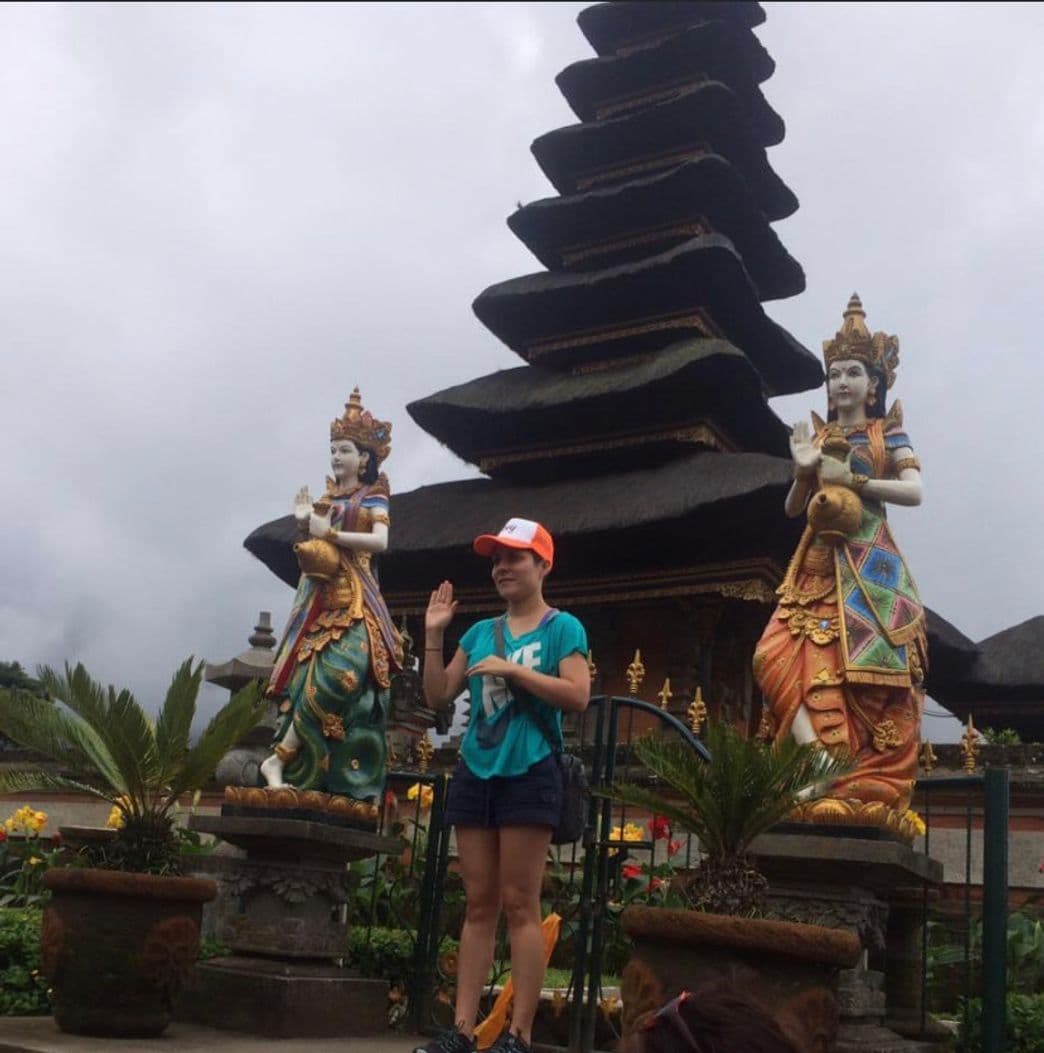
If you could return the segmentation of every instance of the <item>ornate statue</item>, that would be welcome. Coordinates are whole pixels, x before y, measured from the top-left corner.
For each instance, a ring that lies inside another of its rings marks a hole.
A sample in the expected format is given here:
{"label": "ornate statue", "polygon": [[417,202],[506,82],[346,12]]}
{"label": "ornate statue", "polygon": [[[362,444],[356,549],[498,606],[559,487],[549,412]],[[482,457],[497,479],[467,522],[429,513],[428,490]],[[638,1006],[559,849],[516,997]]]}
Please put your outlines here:
{"label": "ornate statue", "polygon": [[306,487],[295,495],[294,514],[304,538],[294,546],[302,574],[266,693],[280,701],[274,751],[259,768],[268,787],[291,786],[303,791],[320,791],[368,803],[355,809],[332,809],[337,814],[372,820],[383,790],[386,750],[385,732],[391,675],[403,666],[402,645],[371,569],[371,557],[388,548],[389,492],[387,477],[377,469],[390,452],[391,424],[376,419],[363,408],[357,387],[346,404],[344,415],[330,424],[332,478],[327,478],[325,495],[313,504]]}
{"label": "ornate statue", "polygon": [[824,342],[829,407],[828,422],[813,414],[814,435],[805,424],[796,424],[790,437],[795,479],[784,505],[790,517],[808,509],[808,523],[778,592],[778,605],[755,651],[753,671],[771,714],[773,733],[848,751],[855,768],[832,788],[829,796],[806,806],[806,819],[881,825],[909,834],[907,811],[916,775],[926,661],[925,617],[917,589],[887,524],[885,503],[915,506],[921,501],[920,466],[904,428],[899,401],[885,414],[885,390],[893,385],[898,361],[898,339],[881,332],[870,334],[859,298],[853,294],[835,339]]}

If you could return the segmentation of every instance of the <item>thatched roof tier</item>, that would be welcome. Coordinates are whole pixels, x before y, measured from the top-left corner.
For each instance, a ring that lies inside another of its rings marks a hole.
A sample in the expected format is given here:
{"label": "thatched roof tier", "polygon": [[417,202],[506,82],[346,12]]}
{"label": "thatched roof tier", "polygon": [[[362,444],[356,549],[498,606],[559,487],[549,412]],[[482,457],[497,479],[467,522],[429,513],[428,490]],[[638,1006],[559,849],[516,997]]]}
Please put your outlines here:
{"label": "thatched roof tier", "polygon": [[787,429],[762,399],[760,378],[742,353],[724,341],[703,339],[677,342],[659,352],[623,362],[611,368],[576,374],[535,366],[504,370],[436,393],[407,406],[412,419],[456,454],[497,478],[552,477],[626,468],[633,458],[652,463],[700,445],[789,456]]}
{"label": "thatched roof tier", "polygon": [[765,20],[765,13],[759,3],[748,0],[662,0],[655,3],[638,0],[615,0],[615,2],[597,4],[580,12],[576,20],[582,33],[599,55],[623,53],[653,44],[667,36],[708,20],[725,20],[747,28],[757,26]]}
{"label": "thatched roof tier", "polygon": [[762,301],[794,296],[805,289],[805,275],[799,263],[790,256],[754,201],[745,182],[725,158],[713,154],[697,157],[666,172],[580,195],[544,199],[525,205],[509,217],[508,226],[549,270],[583,270],[617,265],[670,249],[702,230],[719,232],[729,238],[740,255]]}
{"label": "thatched roof tier", "polygon": [[[520,485],[496,480],[478,479],[436,484],[393,496],[391,503],[391,549],[380,558],[379,572],[384,595],[418,595],[448,576],[456,584],[488,587],[488,564],[473,555],[470,544],[476,535],[499,528],[512,514],[533,517],[548,526],[556,538],[556,579],[597,579],[607,575],[668,574],[680,568],[734,561],[769,559],[782,566],[796,543],[802,524],[779,514],[793,472],[789,460],[750,453],[695,453],[657,467],[592,478]],[[291,546],[299,537],[292,515],[259,526],[243,544],[287,584],[296,585],[299,573]],[[776,528],[766,532],[766,519]]]}
{"label": "thatched roof tier", "polygon": [[607,56],[574,63],[561,72],[555,81],[581,122],[599,120],[637,111],[666,100],[701,81],[712,80],[726,84],[735,92],[750,123],[756,141],[764,147],[782,142],[785,132],[784,122],[765,99],[758,84],[770,77],[776,66],[759,40],[747,29],[732,22],[713,21],[685,30],[653,47],[622,56]]}
{"label": "thatched roof tier", "polygon": [[566,195],[618,184],[672,168],[686,160],[707,153],[717,153],[728,159],[746,181],[760,210],[771,220],[783,219],[798,209],[797,198],[770,167],[764,147],[757,143],[743,107],[731,88],[715,80],[684,89],[678,96],[637,113],[556,129],[537,138],[530,147],[539,165],[560,195]]}
{"label": "thatched roof tier", "polygon": [[539,273],[499,283],[486,289],[473,303],[474,312],[491,331],[526,361],[564,368],[628,357],[661,348],[673,338],[719,337],[741,349],[757,369],[769,395],[793,393],[820,385],[824,376],[818,359],[766,315],[733,244],[720,234],[694,238],[669,251],[639,261],[595,272]]}
{"label": "thatched roof tier", "polygon": [[936,698],[936,687],[945,692],[946,686],[963,680],[979,655],[976,644],[950,623],[933,611],[925,608],[926,626],[929,648],[929,666],[926,684],[927,693]]}
{"label": "thatched roof tier", "polygon": [[[1004,630],[975,644],[973,660],[961,666],[946,666],[930,673],[928,688],[930,694],[964,721],[971,714],[977,727],[1013,728],[1026,741],[1044,741],[1044,614]],[[932,651],[930,661],[934,669],[936,658]]]}

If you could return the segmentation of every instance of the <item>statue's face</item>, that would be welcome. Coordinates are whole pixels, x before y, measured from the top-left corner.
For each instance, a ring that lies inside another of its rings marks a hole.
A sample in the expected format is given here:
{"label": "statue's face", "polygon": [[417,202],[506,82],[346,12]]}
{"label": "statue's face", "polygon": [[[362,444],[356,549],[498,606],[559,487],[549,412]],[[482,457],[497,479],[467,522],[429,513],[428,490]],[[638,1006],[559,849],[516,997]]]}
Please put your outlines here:
{"label": "statue's face", "polygon": [[871,386],[871,379],[864,364],[860,360],[837,360],[829,366],[827,380],[828,396],[831,406],[839,410],[854,408],[864,408]]}
{"label": "statue's face", "polygon": [[332,441],[330,446],[331,458],[331,466],[337,480],[344,485],[352,484],[358,481],[362,471],[365,466],[366,454],[361,454],[353,441],[345,439]]}

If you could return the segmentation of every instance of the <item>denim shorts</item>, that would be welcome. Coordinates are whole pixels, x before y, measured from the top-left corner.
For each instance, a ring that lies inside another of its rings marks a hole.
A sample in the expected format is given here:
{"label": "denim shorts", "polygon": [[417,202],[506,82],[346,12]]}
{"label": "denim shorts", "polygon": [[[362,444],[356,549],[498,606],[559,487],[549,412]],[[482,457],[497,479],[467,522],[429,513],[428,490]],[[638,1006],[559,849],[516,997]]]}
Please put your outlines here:
{"label": "denim shorts", "polygon": [[561,812],[563,789],[561,768],[555,756],[550,755],[529,768],[525,773],[515,776],[479,778],[460,759],[450,782],[447,805],[447,822],[456,826],[495,828],[507,826],[530,825],[557,827]]}

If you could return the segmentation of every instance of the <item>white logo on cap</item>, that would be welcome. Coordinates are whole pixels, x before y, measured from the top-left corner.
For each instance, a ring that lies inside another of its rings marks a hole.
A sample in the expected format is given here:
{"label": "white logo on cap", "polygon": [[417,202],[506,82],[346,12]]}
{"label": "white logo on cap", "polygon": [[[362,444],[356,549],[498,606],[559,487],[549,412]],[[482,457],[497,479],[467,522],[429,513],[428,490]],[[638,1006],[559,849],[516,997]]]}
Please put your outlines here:
{"label": "white logo on cap", "polygon": [[518,518],[512,518],[505,525],[499,533],[503,536],[517,536],[525,541],[532,541],[536,535],[538,525],[536,522]]}

